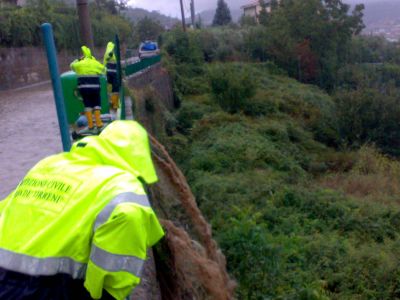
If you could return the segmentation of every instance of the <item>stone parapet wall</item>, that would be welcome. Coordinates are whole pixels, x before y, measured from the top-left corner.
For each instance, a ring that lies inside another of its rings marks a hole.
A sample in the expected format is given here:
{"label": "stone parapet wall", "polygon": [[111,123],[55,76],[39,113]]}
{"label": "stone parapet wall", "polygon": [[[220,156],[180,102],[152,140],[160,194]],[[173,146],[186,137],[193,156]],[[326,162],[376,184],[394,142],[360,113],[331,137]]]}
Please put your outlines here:
{"label": "stone parapet wall", "polygon": [[127,78],[127,84],[129,88],[138,89],[142,89],[148,87],[152,87],[157,93],[164,106],[170,110],[174,109],[174,99],[171,79],[167,71],[159,64],[153,66],[138,73]]}
{"label": "stone parapet wall", "polygon": [[[5,90],[12,89],[44,81],[49,80],[49,74],[47,60],[44,47],[32,47],[8,48],[0,47],[0,90]],[[58,60],[60,72],[64,72],[69,70],[69,63],[79,56],[65,51],[58,52]],[[100,56],[95,56],[102,59],[103,49],[96,49],[94,53]]]}

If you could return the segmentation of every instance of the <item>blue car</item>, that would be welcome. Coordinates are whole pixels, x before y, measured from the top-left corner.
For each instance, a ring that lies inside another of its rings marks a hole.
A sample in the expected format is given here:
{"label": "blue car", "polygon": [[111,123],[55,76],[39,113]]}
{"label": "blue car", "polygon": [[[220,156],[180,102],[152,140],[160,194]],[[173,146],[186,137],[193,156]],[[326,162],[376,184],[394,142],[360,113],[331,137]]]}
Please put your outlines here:
{"label": "blue car", "polygon": [[144,41],[146,42],[142,42],[139,47],[139,58],[145,58],[152,57],[158,55],[159,55],[160,51],[157,43],[152,41]]}

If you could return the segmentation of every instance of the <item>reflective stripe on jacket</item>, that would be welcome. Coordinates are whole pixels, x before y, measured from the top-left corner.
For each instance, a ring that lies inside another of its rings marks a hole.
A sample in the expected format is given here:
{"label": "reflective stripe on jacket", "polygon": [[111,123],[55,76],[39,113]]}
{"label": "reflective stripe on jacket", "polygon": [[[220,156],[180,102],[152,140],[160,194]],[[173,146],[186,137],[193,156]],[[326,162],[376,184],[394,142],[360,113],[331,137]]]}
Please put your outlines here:
{"label": "reflective stripe on jacket", "polygon": [[115,63],[108,63],[106,64],[107,72],[108,73],[117,73],[117,64]]}
{"label": "reflective stripe on jacket", "polygon": [[141,270],[146,257],[147,248],[155,244],[164,234],[155,214],[151,207],[138,176],[150,184],[157,179],[150,155],[147,134],[139,124],[133,121],[116,121],[111,124],[98,136],[87,137],[74,144],[70,152],[52,156],[43,160],[30,170],[13,193],[6,198],[0,207],[0,267],[25,274],[36,276],[62,273],[84,279],[84,285],[94,299],[100,299],[103,288],[117,299],[124,299],[140,281]]}
{"label": "reflective stripe on jacket", "polygon": [[78,85],[77,85],[80,90],[84,89],[87,90],[97,90],[101,88],[100,81],[100,77],[98,76],[79,76],[78,79]]}

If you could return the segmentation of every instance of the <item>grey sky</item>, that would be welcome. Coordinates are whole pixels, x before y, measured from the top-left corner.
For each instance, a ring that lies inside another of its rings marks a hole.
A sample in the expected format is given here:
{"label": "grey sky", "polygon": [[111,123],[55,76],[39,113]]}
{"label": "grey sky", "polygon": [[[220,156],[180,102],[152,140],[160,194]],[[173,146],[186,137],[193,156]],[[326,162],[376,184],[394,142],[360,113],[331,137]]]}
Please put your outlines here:
{"label": "grey sky", "polygon": [[[151,11],[155,10],[167,15],[176,17],[180,16],[180,9],[179,0],[130,0],[129,3],[130,6],[143,8]],[[198,12],[210,9],[216,8],[217,0],[195,0],[195,7]],[[243,3],[247,3],[252,0],[225,0],[228,4],[231,9],[240,7]],[[187,15],[189,12],[190,4],[190,0],[183,0],[186,13]]]}
{"label": "grey sky", "polygon": [[[169,16],[177,17],[180,16],[180,11],[179,0],[129,0],[129,5],[133,7],[138,7],[143,8],[147,10],[153,11],[154,10]],[[217,0],[195,0],[196,11],[200,12],[206,10],[211,9],[215,9],[216,7]],[[231,9],[237,9],[242,5],[249,2],[254,0],[225,0],[228,4]],[[345,0],[345,2],[352,3],[360,3],[383,2],[386,0]],[[190,0],[183,0],[186,14],[189,15]]]}

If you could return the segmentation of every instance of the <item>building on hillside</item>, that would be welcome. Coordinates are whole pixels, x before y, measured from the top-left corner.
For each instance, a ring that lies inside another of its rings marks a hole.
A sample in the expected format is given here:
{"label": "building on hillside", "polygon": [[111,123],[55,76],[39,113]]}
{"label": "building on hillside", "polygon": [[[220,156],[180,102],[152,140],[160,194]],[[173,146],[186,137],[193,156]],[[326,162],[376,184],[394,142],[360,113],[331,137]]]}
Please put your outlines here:
{"label": "building on hillside", "polygon": [[242,6],[241,8],[243,9],[243,15],[246,17],[250,17],[257,18],[261,10],[261,7],[258,0]]}
{"label": "building on hillside", "polygon": [[[260,5],[260,4],[259,0],[254,0],[256,1],[253,1],[248,4],[244,5],[241,7],[243,10],[243,15],[246,17],[252,17],[256,19],[258,22],[258,17],[262,9]],[[267,14],[271,12],[271,0],[264,0],[265,2]],[[279,0],[277,1],[279,4]]]}

